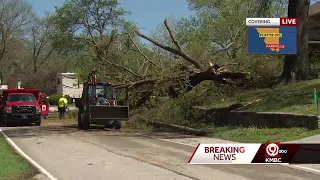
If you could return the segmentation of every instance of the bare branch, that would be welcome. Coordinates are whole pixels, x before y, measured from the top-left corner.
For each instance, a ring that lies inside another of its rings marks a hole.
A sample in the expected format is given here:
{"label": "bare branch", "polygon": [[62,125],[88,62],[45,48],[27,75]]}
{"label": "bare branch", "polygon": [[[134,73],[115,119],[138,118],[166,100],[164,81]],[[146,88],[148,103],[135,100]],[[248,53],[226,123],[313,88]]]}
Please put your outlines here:
{"label": "bare branch", "polygon": [[110,35],[109,41],[103,50],[104,50],[104,51],[107,55],[109,51],[111,47],[111,46],[114,41],[116,37],[116,33],[115,35],[114,31],[111,33],[111,37]]}
{"label": "bare branch", "polygon": [[148,62],[157,67],[162,68],[156,64],[152,61],[143,53],[135,42],[129,34],[129,36],[130,40],[133,44],[137,50]]}
{"label": "bare branch", "polygon": [[234,43],[234,42],[231,43],[227,45],[227,46],[220,49],[212,53],[212,55],[215,55],[220,52],[228,50]]}
{"label": "bare branch", "polygon": [[142,85],[149,84],[161,83],[175,79],[183,77],[185,77],[185,75],[175,75],[177,76],[168,77],[160,78],[162,77],[155,78],[151,78],[138,81],[134,82],[127,83],[123,83],[114,85],[115,88],[117,89],[128,88],[128,90],[130,90],[134,88]]}
{"label": "bare branch", "polygon": [[[103,57],[102,59],[108,64],[122,69],[128,72],[136,77],[140,78],[141,80],[142,76],[136,73],[127,67],[123,65],[117,64],[110,61]],[[102,65],[104,64],[103,62]]]}
{"label": "bare branch", "polygon": [[160,43],[153,39],[147,36],[136,30],[136,34],[141,37],[149,41],[159,47],[170,52],[180,56],[195,66],[200,69],[204,67],[197,61],[183,52],[180,51],[172,48],[161,43]]}
{"label": "bare branch", "polygon": [[148,76],[147,75],[149,68],[149,63],[145,69],[144,74],[144,76]]}
{"label": "bare branch", "polygon": [[165,19],[164,22],[166,28],[174,44],[175,44],[179,51],[182,51],[182,49],[179,43],[175,38],[171,29],[168,24],[167,19]]}

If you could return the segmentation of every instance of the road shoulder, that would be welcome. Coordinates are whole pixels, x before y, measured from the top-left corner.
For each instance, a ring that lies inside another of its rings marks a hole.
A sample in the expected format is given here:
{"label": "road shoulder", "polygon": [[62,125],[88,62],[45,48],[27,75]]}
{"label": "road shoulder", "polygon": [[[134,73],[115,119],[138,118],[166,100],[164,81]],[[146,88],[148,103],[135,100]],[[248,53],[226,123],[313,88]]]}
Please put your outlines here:
{"label": "road shoulder", "polygon": [[31,163],[29,164],[28,160],[27,160],[17,152],[14,146],[3,133],[1,129],[0,130],[0,150],[1,148],[0,157],[0,179],[20,179],[37,178],[35,177],[38,173],[37,168],[33,167]]}
{"label": "road shoulder", "polygon": [[112,179],[125,180],[129,178],[133,180],[139,180],[149,176],[149,179],[164,179],[168,180],[179,179],[189,179],[175,173],[148,163],[140,162],[134,159],[112,153],[96,145],[88,143],[85,138],[83,139],[76,138],[64,132],[58,133],[50,134],[50,131],[40,130],[44,127],[31,127],[27,128],[7,129],[7,134],[12,140],[18,146],[32,159],[50,172],[56,179],[63,180],[102,179]]}

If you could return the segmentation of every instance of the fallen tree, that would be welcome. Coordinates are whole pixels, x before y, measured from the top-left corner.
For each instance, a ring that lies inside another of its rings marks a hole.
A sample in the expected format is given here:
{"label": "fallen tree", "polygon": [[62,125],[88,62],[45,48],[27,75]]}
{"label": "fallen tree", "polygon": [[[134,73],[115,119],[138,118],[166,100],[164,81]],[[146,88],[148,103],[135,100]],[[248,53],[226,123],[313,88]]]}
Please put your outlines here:
{"label": "fallen tree", "polygon": [[197,106],[193,106],[193,108],[200,109],[206,111],[211,111],[211,113],[214,112],[212,113],[217,113],[221,111],[225,112],[226,111],[232,111],[242,107],[246,107],[258,102],[262,100],[260,99],[256,99],[258,100],[255,100],[247,102],[242,102],[231,104],[230,106],[215,108],[209,108]]}
{"label": "fallen tree", "polygon": [[245,102],[235,103],[227,107],[228,111],[236,110],[237,109],[243,107],[249,106],[262,100],[260,99],[256,99],[258,100],[248,101],[250,102]]}
{"label": "fallen tree", "polygon": [[[215,63],[209,63],[209,66],[205,66],[195,59],[189,55],[184,52],[181,46],[174,36],[172,31],[168,24],[167,20],[165,20],[164,23],[167,30],[170,35],[170,37],[175,44],[176,48],[172,48],[159,42],[154,39],[147,36],[147,35],[143,34],[137,30],[135,32],[138,36],[145,39],[149,41],[155,45],[163,49],[181,57],[189,63],[191,64],[191,66],[187,66],[182,63],[179,69],[181,71],[176,73],[180,75],[169,77],[154,77],[144,78],[137,81],[128,83],[120,84],[116,85],[116,88],[126,88],[130,89],[146,84],[152,84],[164,82],[178,79],[188,77],[188,83],[191,88],[195,86],[203,81],[208,80],[214,81],[223,84],[232,84],[238,86],[242,86],[246,85],[250,83],[249,73],[245,72],[233,72],[226,69],[222,67]],[[215,54],[226,49],[222,49],[212,54]],[[227,48],[233,44],[231,43]]]}
{"label": "fallen tree", "polygon": [[220,120],[224,122],[227,116],[228,112],[235,110],[242,107],[246,107],[251,105],[260,101],[262,99],[259,99],[251,101],[247,102],[244,102],[234,103],[228,106],[215,108],[210,108],[195,106],[192,107],[193,110],[190,117],[188,117],[194,121],[199,121],[199,120],[207,122],[212,122],[212,120],[216,119]]}
{"label": "fallen tree", "polygon": [[172,124],[170,124],[158,121],[152,121],[148,123],[151,125],[152,125],[157,128],[168,128],[176,130],[183,132],[190,133],[188,134],[193,134],[199,136],[206,136],[207,134],[208,133],[204,130],[200,129],[196,129],[184,126]]}
{"label": "fallen tree", "polygon": [[[136,34],[141,37],[149,41],[155,45],[163,49],[181,57],[193,66],[181,65],[181,70],[185,70],[188,74],[190,87],[193,87],[205,80],[211,80],[219,83],[226,84],[233,84],[239,86],[244,86],[250,82],[250,78],[248,77],[249,73],[245,72],[233,72],[221,67],[215,63],[210,63],[209,67],[205,66],[195,59],[184,52],[181,46],[175,37],[171,29],[168,24],[167,20],[165,19],[164,23],[167,30],[170,35],[171,40],[172,40],[176,47],[177,48],[172,48],[157,41],[136,30]],[[221,49],[212,54],[215,54],[226,49]],[[231,43],[227,48],[233,44]]]}
{"label": "fallen tree", "polygon": [[[246,72],[236,72],[230,71],[225,68],[219,66],[218,64],[210,62],[209,65],[204,65],[183,51],[182,47],[176,39],[166,19],[165,19],[164,23],[167,30],[169,34],[171,39],[176,47],[174,48],[161,43],[136,30],[135,29],[135,33],[140,37],[145,39],[149,41],[155,45],[165,50],[183,58],[189,64],[187,65],[182,63],[175,69],[173,74],[177,75],[169,75],[165,76],[161,75],[147,75],[138,77],[136,81],[117,84],[115,86],[116,89],[126,89],[126,91],[131,91],[136,88],[140,89],[149,90],[154,90],[155,85],[167,83],[169,84],[168,90],[168,94],[173,94],[172,97],[177,97],[177,93],[173,90],[176,88],[180,89],[186,87],[187,90],[190,90],[197,85],[203,81],[208,80],[216,82],[222,84],[228,84],[242,87],[248,85],[251,81],[249,76],[250,74]],[[133,40],[131,36],[128,37],[134,45],[138,52],[149,62],[150,62],[147,56],[143,54]],[[139,104],[148,98],[152,93],[148,92],[147,94],[142,94],[141,99],[138,104]],[[213,55],[222,51],[224,51],[234,43],[230,43],[225,49],[221,49],[213,53]],[[156,64],[152,63],[152,65],[157,66]]]}

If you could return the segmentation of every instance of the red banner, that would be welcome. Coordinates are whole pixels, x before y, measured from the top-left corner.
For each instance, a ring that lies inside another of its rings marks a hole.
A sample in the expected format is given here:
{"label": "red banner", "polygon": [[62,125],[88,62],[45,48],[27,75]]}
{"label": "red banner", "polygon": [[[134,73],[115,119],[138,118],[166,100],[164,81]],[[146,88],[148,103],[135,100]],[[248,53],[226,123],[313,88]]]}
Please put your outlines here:
{"label": "red banner", "polygon": [[261,145],[258,151],[253,159],[251,163],[279,163],[300,164],[320,164],[320,144],[295,144],[289,143],[291,144],[285,143],[267,143]]}

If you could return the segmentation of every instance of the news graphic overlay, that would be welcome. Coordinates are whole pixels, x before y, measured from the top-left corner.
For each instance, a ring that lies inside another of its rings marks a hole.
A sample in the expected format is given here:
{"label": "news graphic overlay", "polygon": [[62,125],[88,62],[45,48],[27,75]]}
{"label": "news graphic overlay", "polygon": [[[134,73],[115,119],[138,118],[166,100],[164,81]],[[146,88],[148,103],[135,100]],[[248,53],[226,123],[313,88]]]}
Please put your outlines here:
{"label": "news graphic overlay", "polygon": [[269,142],[264,144],[251,143],[241,144],[243,143],[231,144],[200,144],[196,147],[189,160],[187,164],[320,164],[320,144],[291,144],[275,142]]}
{"label": "news graphic overlay", "polygon": [[268,163],[272,162],[277,163],[282,163],[282,157],[287,155],[286,154],[288,153],[287,149],[283,146],[281,148],[280,143],[266,143],[265,146],[265,162]]}
{"label": "news graphic overlay", "polygon": [[279,157],[279,153],[280,145],[279,143],[266,143],[266,154],[265,152],[266,157]]}
{"label": "news graphic overlay", "polygon": [[250,164],[259,148],[260,148],[261,144],[199,144],[197,148],[195,150],[188,163],[191,164]]}
{"label": "news graphic overlay", "polygon": [[247,34],[247,48],[248,54],[297,54],[297,28],[299,22],[297,18],[246,18]]}

